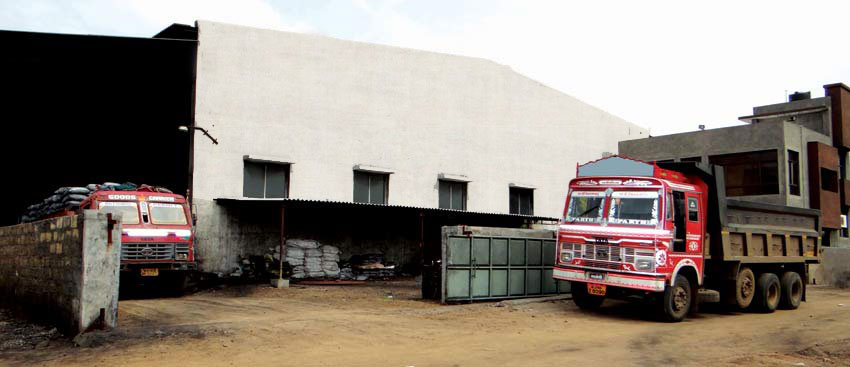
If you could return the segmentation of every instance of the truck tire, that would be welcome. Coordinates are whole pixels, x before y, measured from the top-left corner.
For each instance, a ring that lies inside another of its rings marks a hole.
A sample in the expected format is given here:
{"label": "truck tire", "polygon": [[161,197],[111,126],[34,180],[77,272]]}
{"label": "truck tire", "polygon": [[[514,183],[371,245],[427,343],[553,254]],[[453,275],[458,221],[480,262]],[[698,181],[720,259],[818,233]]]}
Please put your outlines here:
{"label": "truck tire", "polygon": [[693,300],[691,287],[686,277],[682,275],[677,275],[672,286],[667,286],[662,296],[660,306],[662,319],[669,322],[679,322],[683,320],[690,310]]}
{"label": "truck tire", "polygon": [[779,278],[774,273],[762,273],[759,277],[756,286],[756,295],[753,306],[756,311],[767,313],[771,313],[775,311],[779,304],[781,296],[781,290]]}
{"label": "truck tire", "polygon": [[598,296],[587,294],[587,284],[582,282],[571,282],[571,292],[574,303],[582,310],[591,310],[598,309],[604,301],[605,297],[603,296]]}
{"label": "truck tire", "polygon": [[788,309],[790,310],[797,309],[800,305],[802,299],[803,287],[802,281],[800,276],[797,272],[789,271],[783,274],[780,281],[781,293],[780,307],[783,309]]}
{"label": "truck tire", "polygon": [[752,303],[756,290],[756,280],[753,271],[748,267],[742,267],[737,274],[734,287],[735,305],[742,310],[748,308]]}

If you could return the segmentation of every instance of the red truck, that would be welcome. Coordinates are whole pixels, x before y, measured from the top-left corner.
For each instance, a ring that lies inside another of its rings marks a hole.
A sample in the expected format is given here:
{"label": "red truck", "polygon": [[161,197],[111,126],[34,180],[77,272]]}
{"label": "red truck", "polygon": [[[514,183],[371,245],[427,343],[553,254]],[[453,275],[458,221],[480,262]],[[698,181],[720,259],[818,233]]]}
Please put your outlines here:
{"label": "red truck", "polygon": [[[186,200],[183,196],[171,193],[164,189],[145,185],[116,185],[90,185],[94,191],[83,195],[69,195],[76,198],[85,198],[73,206],[60,210],[42,211],[44,218],[78,214],[79,210],[91,209],[121,214],[122,233],[121,250],[121,280],[122,286],[151,283],[166,285],[168,289],[182,291],[188,283],[190,273],[196,269],[192,215]],[[85,192],[85,188],[75,188]]]}
{"label": "red truck", "polygon": [[621,299],[641,299],[653,301],[662,319],[675,322],[683,320],[689,312],[696,312],[700,298],[732,304],[738,308],[772,312],[778,307],[795,310],[805,298],[808,264],[817,263],[820,244],[820,212],[816,210],[729,199],[725,195],[725,182],[722,167],[690,162],[650,163],[614,156],[577,166],[577,177],[570,182],[568,197],[558,232],[557,261],[552,273],[554,278],[571,282],[574,302],[582,309],[598,308],[606,297]]}

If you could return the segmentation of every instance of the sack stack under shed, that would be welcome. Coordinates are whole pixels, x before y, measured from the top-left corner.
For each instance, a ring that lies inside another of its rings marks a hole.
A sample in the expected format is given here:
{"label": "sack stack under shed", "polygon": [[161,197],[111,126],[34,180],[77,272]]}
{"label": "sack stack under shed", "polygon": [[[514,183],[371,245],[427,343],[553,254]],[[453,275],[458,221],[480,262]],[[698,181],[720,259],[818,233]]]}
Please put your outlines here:
{"label": "sack stack under shed", "polygon": [[[392,278],[398,275],[398,269],[394,264],[386,262],[384,255],[379,253],[361,254],[355,254],[346,261],[340,262],[341,251],[338,247],[330,245],[323,245],[316,240],[298,239],[288,239],[285,244],[285,254],[284,261],[292,267],[292,279],[330,279],[353,280],[382,279]],[[271,248],[271,258],[280,259],[279,248]]]}
{"label": "sack stack under shed", "polygon": [[285,261],[289,263],[293,268],[293,273],[292,277],[297,279],[310,278],[339,278],[340,271],[339,266],[339,259],[340,251],[337,247],[329,245],[322,245],[318,242],[314,240],[292,239],[286,241]]}

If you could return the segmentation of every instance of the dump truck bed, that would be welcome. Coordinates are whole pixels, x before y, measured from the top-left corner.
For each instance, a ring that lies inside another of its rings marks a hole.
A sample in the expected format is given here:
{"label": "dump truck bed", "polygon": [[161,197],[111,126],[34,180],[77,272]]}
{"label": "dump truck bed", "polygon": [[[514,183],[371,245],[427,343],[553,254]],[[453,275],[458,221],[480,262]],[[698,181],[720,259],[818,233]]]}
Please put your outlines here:
{"label": "dump truck bed", "polygon": [[719,209],[720,222],[720,234],[712,234],[711,237],[721,239],[717,241],[710,240],[709,255],[713,260],[734,261],[745,263],[776,263],[817,262],[818,251],[821,244],[820,229],[820,212],[815,210],[730,199],[720,199],[726,202]]}
{"label": "dump truck bed", "polygon": [[731,261],[743,263],[817,263],[821,243],[821,214],[818,210],[727,198],[725,194],[725,174],[722,166],[690,162],[658,163],[661,167],[700,177],[708,186],[707,220],[708,246],[704,246],[706,259],[717,261]]}

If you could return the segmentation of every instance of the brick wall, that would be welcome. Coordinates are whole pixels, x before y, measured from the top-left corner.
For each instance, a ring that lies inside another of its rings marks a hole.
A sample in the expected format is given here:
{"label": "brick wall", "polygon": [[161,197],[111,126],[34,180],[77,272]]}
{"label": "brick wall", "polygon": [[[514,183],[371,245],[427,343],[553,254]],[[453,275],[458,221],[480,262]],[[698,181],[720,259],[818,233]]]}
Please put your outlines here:
{"label": "brick wall", "polygon": [[61,217],[30,223],[0,228],[0,303],[21,315],[39,321],[53,323],[66,334],[76,334],[98,324],[107,327],[114,327],[117,314],[118,286],[118,274],[120,262],[120,224],[112,225],[112,242],[110,243],[108,234],[110,226],[106,214],[95,211],[86,211],[82,215]]}

